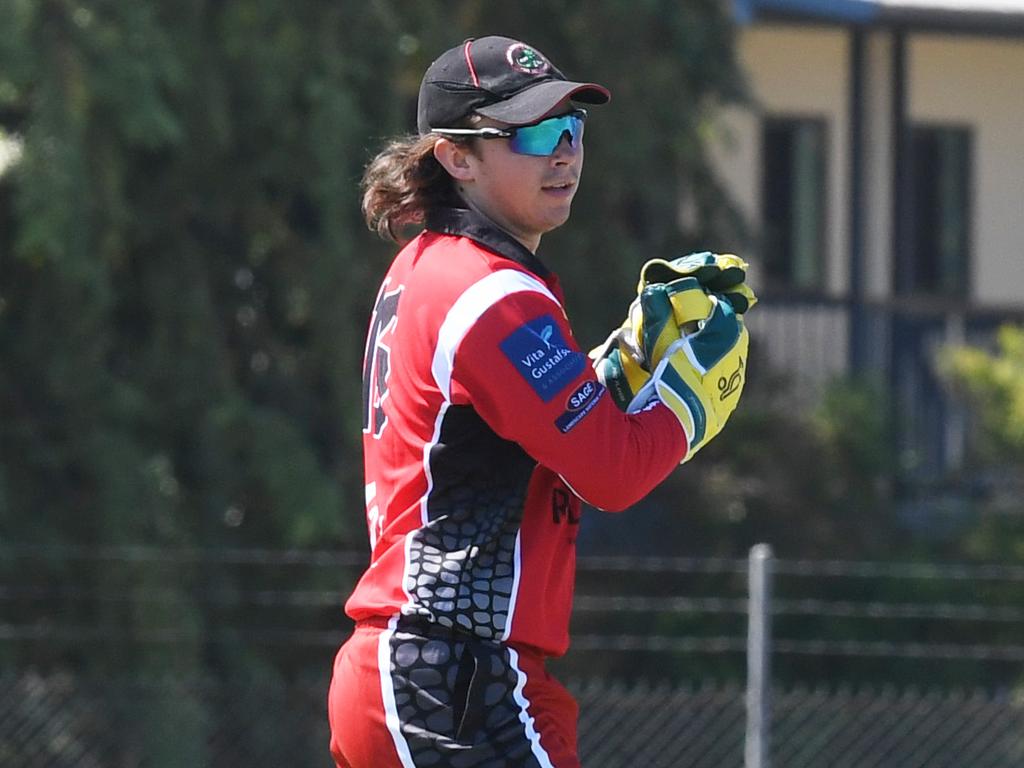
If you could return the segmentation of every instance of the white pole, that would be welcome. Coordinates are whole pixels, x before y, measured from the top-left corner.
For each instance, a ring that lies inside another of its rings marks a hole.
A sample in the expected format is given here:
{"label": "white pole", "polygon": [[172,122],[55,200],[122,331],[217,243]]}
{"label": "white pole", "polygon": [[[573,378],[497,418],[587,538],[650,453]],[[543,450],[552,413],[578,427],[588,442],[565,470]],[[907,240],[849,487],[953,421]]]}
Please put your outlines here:
{"label": "white pole", "polygon": [[772,550],[768,544],[756,544],[749,552],[749,584],[747,662],[748,673],[746,697],[747,713],[744,768],[770,768],[770,733],[771,711],[770,703],[771,687],[770,659],[771,633],[771,592]]}

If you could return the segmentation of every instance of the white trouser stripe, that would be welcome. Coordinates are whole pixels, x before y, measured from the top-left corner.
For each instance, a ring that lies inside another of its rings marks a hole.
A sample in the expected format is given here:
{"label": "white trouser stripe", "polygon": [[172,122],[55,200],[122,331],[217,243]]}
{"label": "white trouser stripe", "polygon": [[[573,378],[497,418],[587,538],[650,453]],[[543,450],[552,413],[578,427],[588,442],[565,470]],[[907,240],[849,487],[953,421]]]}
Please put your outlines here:
{"label": "white trouser stripe", "polygon": [[390,640],[394,632],[399,617],[395,616],[389,620],[388,629],[381,632],[378,647],[378,666],[381,683],[381,689],[386,719],[386,724],[394,742],[398,756],[404,768],[416,768],[407,743],[400,729],[400,722],[395,699],[393,683],[391,676]]}
{"label": "white trouser stripe", "polygon": [[549,756],[540,742],[540,737],[534,726],[534,718],[528,713],[529,702],[524,693],[527,677],[518,664],[518,654],[514,649],[508,648],[510,664],[517,676],[517,684],[514,690],[513,695],[520,708],[519,720],[523,723],[526,735],[531,744],[531,751],[542,768],[554,768]]}

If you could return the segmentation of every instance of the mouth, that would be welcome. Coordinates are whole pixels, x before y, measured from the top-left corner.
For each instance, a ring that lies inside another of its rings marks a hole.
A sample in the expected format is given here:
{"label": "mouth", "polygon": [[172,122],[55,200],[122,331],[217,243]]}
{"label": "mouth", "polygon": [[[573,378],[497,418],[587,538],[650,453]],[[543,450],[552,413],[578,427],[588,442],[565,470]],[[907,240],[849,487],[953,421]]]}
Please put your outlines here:
{"label": "mouth", "polygon": [[544,191],[563,192],[571,191],[576,185],[576,180],[569,180],[561,181],[543,185],[542,188]]}

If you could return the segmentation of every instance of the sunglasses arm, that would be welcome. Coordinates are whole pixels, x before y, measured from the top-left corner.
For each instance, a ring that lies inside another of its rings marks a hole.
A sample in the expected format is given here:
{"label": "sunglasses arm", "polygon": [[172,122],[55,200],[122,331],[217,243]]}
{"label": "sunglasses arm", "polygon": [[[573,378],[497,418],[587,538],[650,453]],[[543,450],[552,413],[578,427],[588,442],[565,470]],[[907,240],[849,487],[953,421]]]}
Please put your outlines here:
{"label": "sunglasses arm", "polygon": [[486,139],[491,138],[510,138],[515,134],[511,131],[490,127],[475,129],[445,128],[436,128],[431,130],[430,133],[446,136],[469,136],[482,138]]}

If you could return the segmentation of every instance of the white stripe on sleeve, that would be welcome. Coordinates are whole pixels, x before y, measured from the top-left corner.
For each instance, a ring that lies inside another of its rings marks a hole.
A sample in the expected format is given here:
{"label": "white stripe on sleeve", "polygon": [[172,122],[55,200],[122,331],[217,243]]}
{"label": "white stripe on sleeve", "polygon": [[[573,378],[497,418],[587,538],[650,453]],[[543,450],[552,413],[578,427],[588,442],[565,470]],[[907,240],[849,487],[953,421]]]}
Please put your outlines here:
{"label": "white stripe on sleeve", "polygon": [[469,287],[451,306],[441,326],[432,364],[433,376],[445,400],[451,401],[451,380],[456,350],[463,339],[479,318],[491,307],[503,298],[514,293],[530,291],[544,295],[560,306],[558,301],[547,286],[538,279],[518,270],[506,269],[491,273]]}

